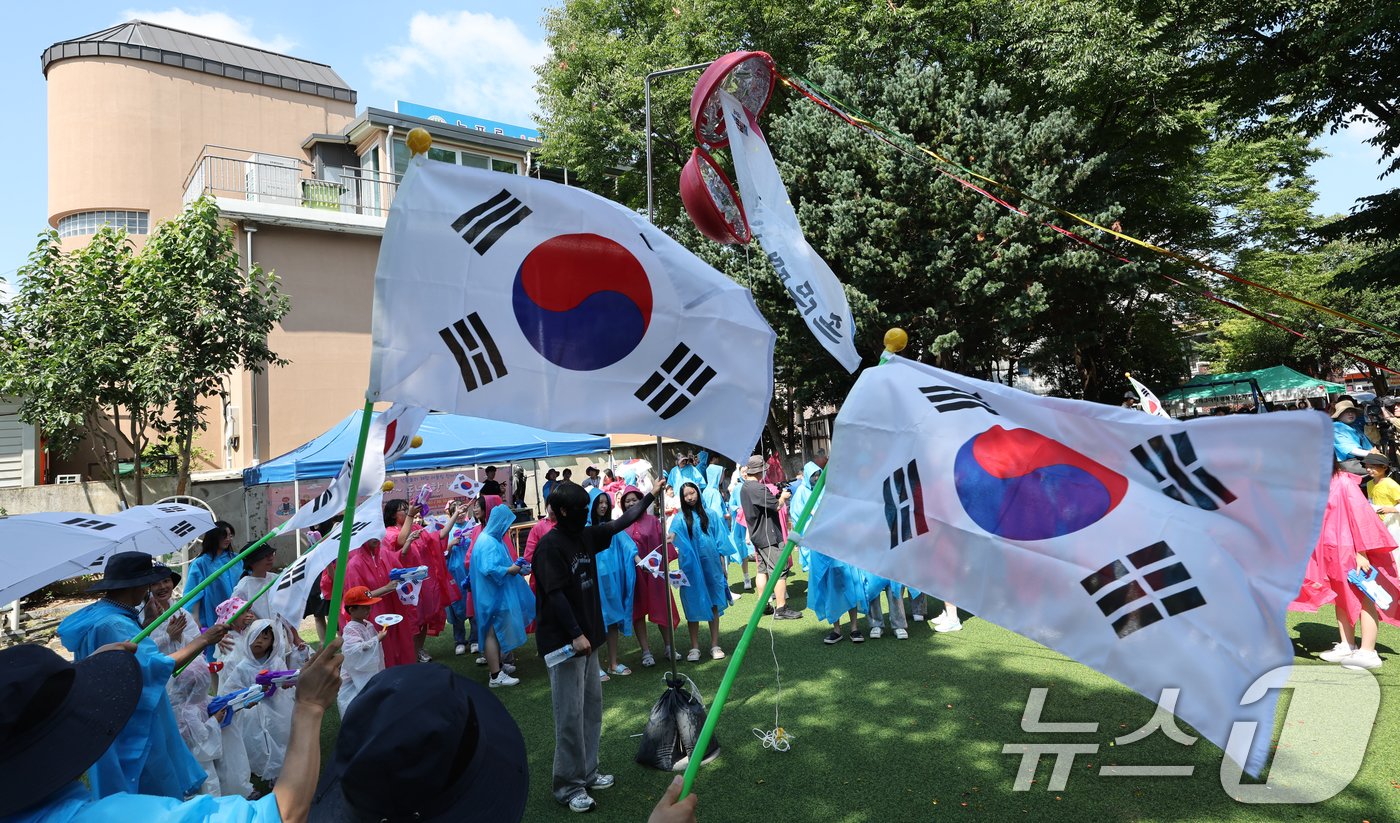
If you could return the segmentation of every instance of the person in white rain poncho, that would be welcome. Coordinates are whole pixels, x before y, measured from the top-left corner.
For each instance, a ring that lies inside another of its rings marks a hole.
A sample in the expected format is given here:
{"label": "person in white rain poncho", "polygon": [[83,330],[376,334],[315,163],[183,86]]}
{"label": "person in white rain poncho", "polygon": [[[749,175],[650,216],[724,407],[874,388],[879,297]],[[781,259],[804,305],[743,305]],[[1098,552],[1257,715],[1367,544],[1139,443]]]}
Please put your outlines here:
{"label": "person in white rain poncho", "polygon": [[388,632],[388,628],[381,628],[370,620],[371,607],[381,601],[381,597],[374,596],[366,586],[356,586],[346,591],[343,597],[344,606],[349,618],[342,630],[344,659],[341,670],[341,686],[338,697],[338,707],[343,718],[351,703],[375,675],[384,670],[385,666],[381,641]]}
{"label": "person in white rain poncho", "polygon": [[[219,721],[208,714],[211,673],[207,663],[201,656],[167,682],[167,690],[180,736],[208,776],[199,793],[219,796],[221,792],[216,765],[222,754],[222,747]],[[201,629],[195,617],[187,610],[181,609],[150,635],[162,654],[171,655],[198,639]],[[168,576],[151,586],[151,596],[146,605],[144,622],[148,623],[169,608],[175,586],[180,580],[180,575],[156,563],[155,569],[168,571]]]}
{"label": "person in white rain poncho", "polygon": [[[235,691],[254,685],[259,672],[299,669],[308,657],[305,653],[293,647],[289,637],[290,631],[278,620],[261,619],[254,622],[242,635],[224,671],[225,692]],[[269,782],[275,781],[280,774],[290,734],[291,718],[295,696],[291,691],[279,687],[248,712],[242,712],[242,732],[249,764],[253,772]]]}

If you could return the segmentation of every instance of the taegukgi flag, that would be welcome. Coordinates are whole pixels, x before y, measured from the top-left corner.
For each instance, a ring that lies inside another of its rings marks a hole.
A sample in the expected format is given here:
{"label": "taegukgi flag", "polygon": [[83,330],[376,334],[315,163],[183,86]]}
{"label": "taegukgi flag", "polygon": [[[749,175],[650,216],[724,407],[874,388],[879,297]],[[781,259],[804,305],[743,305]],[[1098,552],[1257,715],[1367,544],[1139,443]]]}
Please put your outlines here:
{"label": "taegukgi flag", "polygon": [[719,95],[724,113],[736,177],[752,234],[756,237],[814,337],[849,372],[855,372],[861,360],[854,343],[854,321],[843,287],[830,267],[809,244],[802,231],[795,211],[768,146],[754,118],[733,95],[721,88]]}
{"label": "taegukgi flag", "polygon": [[[300,624],[311,587],[317,585],[322,572],[337,558],[344,521],[335,526],[321,541],[286,568],[280,575],[268,597],[271,611],[284,617],[294,626]],[[372,539],[382,540],[386,533],[383,515],[383,493],[377,493],[356,505],[353,515],[350,547],[352,551]]]}
{"label": "taegukgi flag", "polygon": [[1090,666],[1156,701],[1165,688],[1180,688],[1175,713],[1223,749],[1235,721],[1256,721],[1261,732],[1230,755],[1253,775],[1266,763],[1278,692],[1242,707],[1240,701],[1256,678],[1294,660],[1284,617],[1320,531],[1332,461],[1329,422],[1321,415],[1268,415],[1179,423],[1116,407],[1038,396],[898,358],[862,373],[837,418],[821,509],[805,533],[804,546],[933,594]]}
{"label": "taegukgi flag", "polygon": [[450,165],[414,158],[391,211],[376,274],[370,396],[441,410],[566,431],[637,431],[683,438],[735,458],[749,454],[759,437],[771,395],[774,336],[757,309],[749,292],[697,258],[636,213],[583,190],[529,178]]}
{"label": "taegukgi flag", "polygon": [[[388,410],[374,414],[367,441],[364,462],[357,493],[361,497],[378,491],[384,482],[387,467],[410,449],[412,439],[428,413],[426,409],[394,403]],[[349,495],[352,476],[353,454],[348,456],[340,469],[324,491],[314,499],[299,507],[295,514],[282,525],[281,530],[285,532],[314,526],[344,512]]]}
{"label": "taegukgi flag", "polygon": [[1133,378],[1131,374],[1125,374],[1139,398],[1139,407],[1146,413],[1165,418],[1171,419],[1157,396],[1145,385]]}

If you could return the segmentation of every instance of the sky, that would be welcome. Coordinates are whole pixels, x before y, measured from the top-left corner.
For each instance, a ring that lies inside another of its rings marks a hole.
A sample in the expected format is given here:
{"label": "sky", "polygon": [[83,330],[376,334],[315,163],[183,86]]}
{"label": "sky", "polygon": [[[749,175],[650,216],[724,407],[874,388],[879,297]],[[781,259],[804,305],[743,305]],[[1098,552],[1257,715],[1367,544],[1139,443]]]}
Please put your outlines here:
{"label": "sky", "polygon": [[[7,78],[9,127],[0,130],[0,156],[9,157],[4,197],[0,197],[0,279],[12,278],[47,225],[46,89],[38,58],[50,44],[95,32],[130,19],[141,19],[330,64],[359,94],[357,106],[393,109],[396,100],[406,100],[529,127],[537,110],[533,68],[547,54],[540,21],[551,0],[486,0],[468,3],[409,0],[395,4],[346,0],[333,4],[241,0],[237,3],[168,5],[152,0],[107,1],[61,0],[57,2],[13,3],[0,39],[0,77]],[[1387,190],[1394,181],[1379,182],[1379,151],[1362,142],[1372,133],[1363,125],[1320,139],[1317,144],[1331,155],[1315,165],[1320,215],[1346,212],[1357,197]]]}

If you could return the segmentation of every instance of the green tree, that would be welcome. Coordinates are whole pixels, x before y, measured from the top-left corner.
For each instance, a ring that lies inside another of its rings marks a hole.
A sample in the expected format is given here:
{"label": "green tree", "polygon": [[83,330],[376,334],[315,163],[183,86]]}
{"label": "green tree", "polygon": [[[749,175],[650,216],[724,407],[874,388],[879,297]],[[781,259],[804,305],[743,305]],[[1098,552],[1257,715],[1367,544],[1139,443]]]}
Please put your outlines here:
{"label": "green tree", "polygon": [[267,335],[289,310],[291,301],[280,293],[276,276],[253,263],[245,274],[235,247],[232,229],[219,223],[217,206],[206,196],[189,203],[180,215],[162,223],[138,257],[131,284],[143,297],[143,321],[139,327],[137,344],[148,354],[131,365],[143,381],[160,386],[168,405],[155,424],[157,431],[169,435],[178,462],[176,494],[186,494],[195,432],[208,428],[204,413],[206,400],[227,398],[226,377],[243,368],[259,374],[266,365],[281,366],[288,364],[268,348]]}
{"label": "green tree", "polygon": [[289,310],[289,300],[280,293],[275,276],[254,265],[247,274],[240,268],[231,229],[220,225],[214,202],[200,197],[175,218],[161,224],[141,252],[134,254],[124,233],[104,226],[85,247],[64,253],[56,232],[46,232],[19,275],[20,289],[9,305],[0,305],[0,393],[22,398],[21,418],[42,428],[54,453],[68,456],[86,436],[97,440],[104,470],[127,502],[118,474],[118,436],[135,455],[136,503],[142,503],[143,456],[153,444],[152,434],[172,443],[178,462],[178,493],[186,493],[195,431],[205,428],[203,399],[226,397],[225,377],[238,370],[285,364],[266,344],[267,333]]}
{"label": "green tree", "polygon": [[[82,248],[65,253],[56,232],[48,230],[18,274],[19,289],[8,306],[0,305],[0,393],[21,398],[20,418],[44,430],[50,449],[60,455],[69,456],[86,436],[93,437],[104,472],[114,484],[123,503],[128,502],[118,472],[120,438],[138,456],[145,447],[148,430],[163,406],[162,390],[130,367],[145,354],[138,340],[141,315],[130,284],[136,263],[125,232],[104,227]],[[135,502],[142,500],[139,459]]]}

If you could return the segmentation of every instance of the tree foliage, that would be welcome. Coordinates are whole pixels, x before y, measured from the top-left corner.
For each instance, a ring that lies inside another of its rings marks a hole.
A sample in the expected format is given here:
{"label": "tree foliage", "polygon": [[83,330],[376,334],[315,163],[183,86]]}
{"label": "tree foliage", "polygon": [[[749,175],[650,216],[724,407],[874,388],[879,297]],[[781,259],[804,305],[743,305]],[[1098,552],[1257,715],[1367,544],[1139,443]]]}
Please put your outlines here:
{"label": "tree foliage", "polygon": [[[163,222],[138,254],[122,232],[104,226],[86,246],[64,253],[56,232],[47,232],[19,274],[20,290],[8,307],[0,307],[0,393],[22,398],[21,418],[42,428],[54,453],[69,455],[85,435],[96,437],[108,477],[117,480],[118,436],[123,436],[134,455],[146,454],[153,433],[172,443],[179,467],[178,493],[185,493],[195,432],[205,428],[203,400],[227,397],[226,377],[240,369],[260,370],[265,364],[285,365],[267,346],[266,336],[290,308],[273,275],[254,265],[247,274],[241,269],[231,229],[220,225],[214,201],[200,197],[175,218]],[[137,503],[141,501],[142,462],[136,459]]]}

